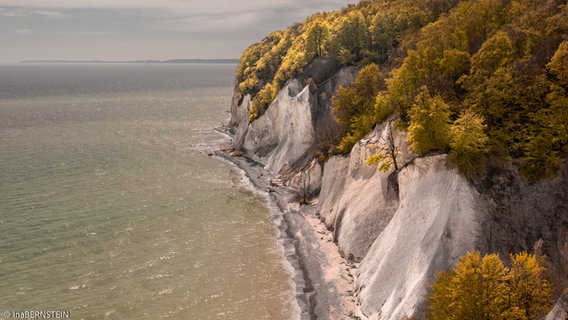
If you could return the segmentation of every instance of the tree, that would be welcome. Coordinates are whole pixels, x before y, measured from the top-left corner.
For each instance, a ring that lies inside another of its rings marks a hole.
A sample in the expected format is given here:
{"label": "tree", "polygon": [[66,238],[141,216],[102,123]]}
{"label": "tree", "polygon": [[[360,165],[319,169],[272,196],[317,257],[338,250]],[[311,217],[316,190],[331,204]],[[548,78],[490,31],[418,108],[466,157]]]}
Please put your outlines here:
{"label": "tree", "polygon": [[392,72],[392,77],[386,80],[388,89],[389,97],[397,111],[403,123],[407,123],[409,120],[409,110],[412,106],[414,101],[413,101],[417,94],[417,86],[420,81],[420,72],[415,63],[417,54],[415,50],[409,50],[408,54],[409,56],[405,59],[403,64],[400,68],[396,69]]}
{"label": "tree", "polygon": [[397,157],[400,153],[394,139],[392,128],[392,124],[389,122],[386,129],[386,137],[381,137],[379,144],[380,145],[375,155],[371,156],[366,159],[366,163],[369,165],[375,165],[380,164],[378,168],[380,171],[385,172],[389,170],[392,164],[394,166],[394,170],[397,171],[399,168],[397,161]]}
{"label": "tree", "polygon": [[444,272],[439,272],[436,276],[436,280],[432,286],[432,292],[429,298],[430,307],[429,310],[428,318],[433,320],[444,319],[450,320],[455,319],[454,315],[453,300],[454,291],[455,291],[453,279],[455,275],[455,270],[449,270]]}
{"label": "tree", "polygon": [[482,257],[479,252],[469,253],[456,264],[452,280],[452,286],[451,301],[450,305],[453,310],[451,319],[484,319],[488,320],[499,319],[502,311],[507,289],[503,280],[507,270],[497,255],[493,254]]}
{"label": "tree", "polygon": [[251,109],[249,111],[249,120],[252,121],[262,115],[266,110],[277,94],[278,93],[272,85],[269,82],[258,94],[253,100]]}
{"label": "tree", "polygon": [[475,83],[482,82],[489,77],[500,68],[506,68],[513,62],[516,54],[513,43],[509,35],[505,32],[499,31],[485,42],[477,53],[472,57],[471,76],[471,80]]}
{"label": "tree", "polygon": [[451,154],[450,159],[467,175],[471,175],[477,172],[481,167],[484,155],[488,150],[487,145],[489,140],[485,130],[484,118],[478,115],[469,108],[454,123],[450,128],[450,140]]}
{"label": "tree", "polygon": [[551,73],[557,77],[559,84],[565,88],[568,88],[568,40],[564,40],[559,46],[551,60],[547,66]]}
{"label": "tree", "polygon": [[253,96],[258,90],[259,79],[266,83],[273,75],[268,69],[275,69],[275,64],[279,64],[279,60],[275,58],[280,56],[275,53],[274,57],[269,57],[272,50],[282,46],[283,38],[282,32],[273,32],[262,40],[262,41],[251,46],[245,50],[241,58],[237,67],[237,79],[241,93],[253,93]]}
{"label": "tree", "polygon": [[361,60],[363,51],[366,47],[367,41],[367,34],[368,26],[365,18],[360,11],[353,11],[340,19],[338,19],[333,29],[335,33],[332,39],[332,45],[334,54],[338,57],[341,63],[348,64]]}
{"label": "tree", "polygon": [[514,255],[510,255],[511,265],[509,276],[510,291],[512,298],[513,306],[523,311],[525,318],[529,320],[543,319],[552,308],[551,299],[551,288],[550,284],[545,277],[545,268],[540,264],[536,255],[531,255],[526,252],[522,252]]}
{"label": "tree", "polygon": [[481,319],[503,319],[503,317],[507,312],[507,298],[508,288],[505,280],[507,276],[508,270],[503,263],[497,254],[490,254],[482,257],[481,273],[478,277],[482,291],[480,307],[481,315]]}
{"label": "tree", "polygon": [[370,64],[362,69],[353,83],[350,87],[343,87],[338,90],[332,100],[332,107],[335,118],[342,130],[342,139],[338,148],[342,153],[346,153],[350,152],[354,144],[370,131],[377,120],[375,113],[375,106],[376,98],[381,87],[384,86],[384,82],[376,64]]}
{"label": "tree", "polygon": [[568,65],[568,41],[564,41],[559,46],[547,67],[552,74],[556,77],[557,83],[550,84],[550,91],[546,98],[547,102],[550,106],[549,110],[545,113],[544,122],[551,124],[554,135],[563,153],[568,153]]}
{"label": "tree", "polygon": [[543,130],[535,136],[531,138],[527,144],[524,158],[522,159],[520,169],[524,177],[531,181],[535,181],[552,176],[557,170],[562,161],[561,157],[557,151],[553,149],[553,144],[554,140],[551,133]]}
{"label": "tree", "polygon": [[371,36],[373,47],[379,53],[380,61],[384,62],[387,60],[389,52],[395,48],[398,44],[397,37],[398,33],[402,31],[402,28],[396,24],[396,20],[392,13],[384,10],[381,10],[373,17],[370,28]]}
{"label": "tree", "polygon": [[551,124],[555,135],[556,135],[559,143],[565,148],[565,152],[568,152],[568,93],[560,86],[552,84],[551,89],[546,98],[548,104],[550,105],[549,112],[544,111],[545,121]]}
{"label": "tree", "polygon": [[470,69],[471,58],[468,52],[462,51],[455,49],[450,49],[445,51],[444,50],[443,58],[440,62],[440,65],[444,74],[451,77],[456,80]]}
{"label": "tree", "polygon": [[326,48],[330,37],[329,24],[323,19],[319,18],[314,21],[309,29],[308,29],[306,37],[306,50],[308,57],[316,57],[324,55],[326,52]]}
{"label": "tree", "polygon": [[410,122],[407,139],[414,151],[422,155],[432,151],[446,150],[449,144],[450,118],[449,106],[439,96],[431,97],[426,87],[422,87],[421,91],[416,98],[415,102],[410,111]]}
{"label": "tree", "polygon": [[432,320],[462,320],[466,319],[477,320],[525,320],[542,319],[550,307],[550,286],[544,277],[545,269],[540,263],[536,256],[523,253],[511,256],[511,268],[507,268],[497,254],[491,254],[483,256],[478,252],[470,252],[461,258],[453,269],[438,274],[432,288],[428,318]]}

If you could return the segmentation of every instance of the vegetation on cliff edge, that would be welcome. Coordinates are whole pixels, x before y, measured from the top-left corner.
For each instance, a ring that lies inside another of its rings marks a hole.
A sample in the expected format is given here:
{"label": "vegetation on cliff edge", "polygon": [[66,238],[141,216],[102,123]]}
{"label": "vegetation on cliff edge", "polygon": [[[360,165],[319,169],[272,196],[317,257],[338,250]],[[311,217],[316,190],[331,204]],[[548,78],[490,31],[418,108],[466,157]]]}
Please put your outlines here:
{"label": "vegetation on cliff edge", "polygon": [[336,12],[316,14],[284,31],[275,32],[245,51],[238,66],[237,77],[241,93],[253,96],[250,119],[260,117],[287,80],[301,76],[304,68],[317,56],[330,56],[340,65],[355,65],[362,69],[359,76],[350,87],[338,90],[333,100],[334,113],[342,131],[338,151],[345,153],[378,122],[384,121],[390,113],[396,115],[400,128],[408,129],[408,141],[417,154],[426,154],[433,151],[448,151],[453,162],[467,174],[474,175],[488,160],[493,164],[515,163],[527,179],[534,180],[553,175],[568,153],[568,7],[565,0],[440,0],[422,1],[400,0],[366,0]]}

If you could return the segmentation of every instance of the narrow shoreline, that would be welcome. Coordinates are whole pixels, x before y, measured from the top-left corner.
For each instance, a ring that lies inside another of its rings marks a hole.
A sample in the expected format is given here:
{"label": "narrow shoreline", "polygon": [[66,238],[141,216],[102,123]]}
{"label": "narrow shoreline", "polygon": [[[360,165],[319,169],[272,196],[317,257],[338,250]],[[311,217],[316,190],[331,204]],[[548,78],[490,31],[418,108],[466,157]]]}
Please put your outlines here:
{"label": "narrow shoreline", "polygon": [[[300,310],[299,318],[303,320],[322,319],[367,319],[361,312],[355,296],[354,275],[356,270],[356,264],[350,262],[341,257],[338,249],[333,240],[333,234],[326,228],[317,215],[317,197],[311,205],[301,206],[297,200],[297,192],[279,183],[278,177],[265,170],[263,164],[245,156],[234,156],[223,150],[223,146],[219,146],[208,155],[227,161],[243,172],[246,178],[255,189],[266,196],[275,225],[279,232],[278,241],[284,246],[284,257],[293,270],[293,282],[295,286],[295,297]],[[225,128],[216,128],[215,131],[227,137],[233,138]]]}

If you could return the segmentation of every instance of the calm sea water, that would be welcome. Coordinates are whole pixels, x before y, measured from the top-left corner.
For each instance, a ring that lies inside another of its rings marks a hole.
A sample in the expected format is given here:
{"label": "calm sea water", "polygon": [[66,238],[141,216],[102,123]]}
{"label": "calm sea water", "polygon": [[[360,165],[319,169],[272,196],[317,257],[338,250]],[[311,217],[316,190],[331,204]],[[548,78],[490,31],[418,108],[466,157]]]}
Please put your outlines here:
{"label": "calm sea water", "polygon": [[265,203],[242,184],[242,178],[225,163],[207,156],[207,151],[222,138],[211,129],[227,121],[235,65],[0,65],[0,319],[4,311],[69,310],[73,319],[289,319],[296,312],[290,275],[283,262],[283,253],[276,240],[276,231]]}

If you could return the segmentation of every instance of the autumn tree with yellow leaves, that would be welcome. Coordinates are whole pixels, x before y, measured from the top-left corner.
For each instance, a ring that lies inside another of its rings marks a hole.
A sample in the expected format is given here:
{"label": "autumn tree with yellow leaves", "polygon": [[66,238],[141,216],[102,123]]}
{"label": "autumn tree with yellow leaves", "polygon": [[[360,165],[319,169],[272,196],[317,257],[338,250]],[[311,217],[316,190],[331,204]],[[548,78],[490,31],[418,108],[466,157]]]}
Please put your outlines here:
{"label": "autumn tree with yellow leaves", "polygon": [[545,276],[545,268],[536,255],[532,255],[525,252],[510,256],[511,266],[507,268],[497,254],[491,254],[483,256],[478,252],[471,252],[463,256],[452,270],[439,273],[432,287],[432,292],[430,299],[429,320],[530,320],[542,319],[551,308],[551,287]]}

